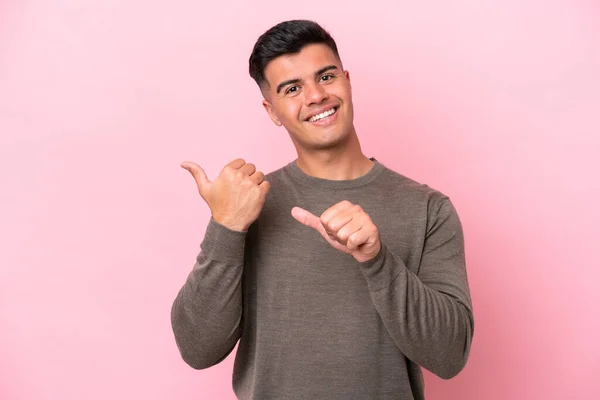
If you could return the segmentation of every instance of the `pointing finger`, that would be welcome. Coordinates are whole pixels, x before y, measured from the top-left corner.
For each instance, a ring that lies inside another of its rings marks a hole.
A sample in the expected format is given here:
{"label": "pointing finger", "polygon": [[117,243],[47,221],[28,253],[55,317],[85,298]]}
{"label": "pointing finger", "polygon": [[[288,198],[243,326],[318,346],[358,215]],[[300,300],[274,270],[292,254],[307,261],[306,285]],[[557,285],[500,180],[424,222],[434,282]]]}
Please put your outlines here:
{"label": "pointing finger", "polygon": [[182,162],[181,167],[189,171],[195,180],[199,191],[203,198],[211,183],[207,177],[204,170],[197,164],[192,162]]}
{"label": "pointing finger", "polygon": [[291,211],[292,216],[298,221],[303,224],[316,230],[319,230],[321,223],[319,218],[310,212],[299,207],[294,207]]}

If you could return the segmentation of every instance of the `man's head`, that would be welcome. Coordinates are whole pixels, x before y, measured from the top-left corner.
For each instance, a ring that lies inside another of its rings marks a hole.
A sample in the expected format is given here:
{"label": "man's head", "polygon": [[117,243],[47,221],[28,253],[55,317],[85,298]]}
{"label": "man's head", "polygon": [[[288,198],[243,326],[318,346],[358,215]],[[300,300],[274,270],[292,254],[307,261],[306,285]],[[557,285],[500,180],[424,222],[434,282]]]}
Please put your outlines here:
{"label": "man's head", "polygon": [[260,36],[255,45],[249,60],[249,69],[251,77],[256,81],[264,97],[263,105],[275,124],[286,128],[298,150],[314,150],[331,148],[343,142],[354,133],[351,89],[348,71],[344,71],[335,41],[324,29],[315,22],[303,20],[294,20],[281,23],[273,27]]}

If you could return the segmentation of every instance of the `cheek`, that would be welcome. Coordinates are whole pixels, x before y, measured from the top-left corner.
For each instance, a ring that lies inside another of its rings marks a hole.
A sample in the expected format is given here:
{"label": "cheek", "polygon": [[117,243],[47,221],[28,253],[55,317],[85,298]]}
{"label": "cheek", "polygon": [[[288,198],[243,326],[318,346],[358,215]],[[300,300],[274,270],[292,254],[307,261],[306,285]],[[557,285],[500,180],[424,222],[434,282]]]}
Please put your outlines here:
{"label": "cheek", "polygon": [[282,115],[282,119],[287,122],[295,123],[299,121],[301,107],[294,103],[289,103],[291,104],[287,104],[281,109]]}
{"label": "cheek", "polygon": [[342,88],[337,94],[340,99],[345,103],[344,106],[346,109],[351,111],[353,109],[352,98],[352,94],[349,88]]}
{"label": "cheek", "polygon": [[339,97],[345,100],[347,100],[351,99],[351,92],[350,87],[346,84],[338,88],[337,93]]}

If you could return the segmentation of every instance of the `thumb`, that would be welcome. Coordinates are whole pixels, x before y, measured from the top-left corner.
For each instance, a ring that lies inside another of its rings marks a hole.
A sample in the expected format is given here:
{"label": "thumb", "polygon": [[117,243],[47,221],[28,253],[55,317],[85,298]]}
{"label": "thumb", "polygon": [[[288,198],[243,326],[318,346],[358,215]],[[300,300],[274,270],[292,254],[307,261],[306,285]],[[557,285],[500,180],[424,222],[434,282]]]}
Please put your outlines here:
{"label": "thumb", "polygon": [[189,171],[195,180],[199,191],[203,198],[209,188],[211,184],[210,180],[207,177],[204,170],[200,166],[195,163],[191,162],[181,162],[181,167]]}
{"label": "thumb", "polygon": [[321,223],[319,218],[310,212],[299,207],[294,207],[291,211],[292,216],[301,223],[314,229],[319,230]]}

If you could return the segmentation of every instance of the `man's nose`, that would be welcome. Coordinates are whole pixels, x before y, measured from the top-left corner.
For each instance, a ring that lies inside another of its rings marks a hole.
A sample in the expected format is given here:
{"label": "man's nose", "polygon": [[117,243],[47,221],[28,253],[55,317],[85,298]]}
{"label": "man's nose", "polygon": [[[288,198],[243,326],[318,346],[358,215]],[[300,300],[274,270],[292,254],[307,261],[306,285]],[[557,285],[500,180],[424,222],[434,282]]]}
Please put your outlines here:
{"label": "man's nose", "polygon": [[325,100],[328,96],[325,88],[317,83],[316,83],[306,85],[304,89],[305,101],[306,106],[309,106],[313,104],[318,104]]}

